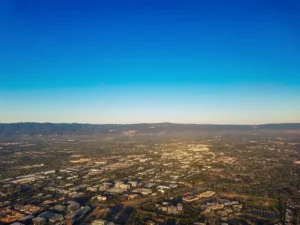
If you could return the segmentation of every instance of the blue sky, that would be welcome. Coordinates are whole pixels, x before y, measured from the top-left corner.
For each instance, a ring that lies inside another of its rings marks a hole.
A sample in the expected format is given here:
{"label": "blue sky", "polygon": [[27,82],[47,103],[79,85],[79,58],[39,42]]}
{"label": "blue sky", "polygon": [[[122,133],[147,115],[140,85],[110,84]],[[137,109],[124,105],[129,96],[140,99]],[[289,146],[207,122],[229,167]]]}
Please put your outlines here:
{"label": "blue sky", "polygon": [[156,122],[247,124],[294,122],[300,122],[300,2],[295,0],[251,1],[223,1],[219,0],[203,1],[154,0],[134,1],[105,0],[99,1],[59,0],[1,0],[0,8],[0,122],[23,122],[27,121],[46,122],[121,123]]}

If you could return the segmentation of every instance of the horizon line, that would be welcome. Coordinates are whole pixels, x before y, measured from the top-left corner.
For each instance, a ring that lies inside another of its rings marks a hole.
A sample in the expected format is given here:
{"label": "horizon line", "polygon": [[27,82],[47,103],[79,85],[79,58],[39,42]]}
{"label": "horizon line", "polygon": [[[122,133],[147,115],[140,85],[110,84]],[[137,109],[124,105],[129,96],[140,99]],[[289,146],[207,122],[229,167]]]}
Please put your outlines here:
{"label": "horizon line", "polygon": [[73,124],[92,125],[130,125],[149,124],[164,124],[191,125],[211,125],[228,126],[232,125],[237,126],[252,126],[271,125],[290,124],[300,124],[300,122],[279,122],[254,124],[241,124],[227,123],[221,124],[223,123],[188,123],[168,122],[149,122],[129,123],[93,123],[73,122],[11,122],[7,123],[3,122],[0,122],[0,124],[7,124],[5,125],[14,124],[27,124],[31,123],[40,124]]}

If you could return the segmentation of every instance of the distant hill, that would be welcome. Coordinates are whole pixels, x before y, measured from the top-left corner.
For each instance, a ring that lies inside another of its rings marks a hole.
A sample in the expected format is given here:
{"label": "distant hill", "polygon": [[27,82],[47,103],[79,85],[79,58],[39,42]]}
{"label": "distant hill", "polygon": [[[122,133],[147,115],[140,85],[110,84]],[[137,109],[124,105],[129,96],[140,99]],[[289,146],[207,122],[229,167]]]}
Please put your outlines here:
{"label": "distant hill", "polygon": [[56,134],[60,135],[71,134],[85,135],[92,134],[105,134],[116,133],[132,135],[139,134],[157,134],[161,133],[200,132],[237,131],[257,131],[261,130],[286,131],[300,131],[300,123],[287,124],[275,124],[253,125],[223,125],[201,124],[187,124],[165,123],[152,123],[130,124],[80,124],[74,123],[70,124],[66,123],[33,123],[14,123],[8,124],[0,123],[0,136],[9,136],[28,135],[32,136],[37,135],[47,135]]}

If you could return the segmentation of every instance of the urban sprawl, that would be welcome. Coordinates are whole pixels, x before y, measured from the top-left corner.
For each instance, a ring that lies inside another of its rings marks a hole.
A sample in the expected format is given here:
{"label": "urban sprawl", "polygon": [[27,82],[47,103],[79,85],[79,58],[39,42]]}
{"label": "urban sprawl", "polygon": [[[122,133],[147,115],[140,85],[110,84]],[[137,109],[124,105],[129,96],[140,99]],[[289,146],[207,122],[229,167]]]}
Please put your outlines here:
{"label": "urban sprawl", "polygon": [[300,224],[300,173],[299,136],[255,135],[232,136],[218,135],[202,136],[198,138],[150,136],[138,136],[131,130],[119,136],[90,136],[68,137],[60,135],[27,137],[17,141],[0,141],[1,170],[0,191],[0,223],[17,225],[72,224],[112,225],[117,224],[192,224],[196,225],[213,224],[282,224],[290,225]]}

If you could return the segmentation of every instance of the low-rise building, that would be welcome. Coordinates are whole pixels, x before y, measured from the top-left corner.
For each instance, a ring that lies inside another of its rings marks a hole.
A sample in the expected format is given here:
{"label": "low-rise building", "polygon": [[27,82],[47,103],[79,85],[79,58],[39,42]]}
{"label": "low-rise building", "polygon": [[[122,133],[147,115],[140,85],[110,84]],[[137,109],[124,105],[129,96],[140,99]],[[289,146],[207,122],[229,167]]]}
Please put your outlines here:
{"label": "low-rise building", "polygon": [[214,194],[215,196],[215,192],[213,191],[207,191],[199,194],[199,198],[208,198],[213,196]]}
{"label": "low-rise building", "polygon": [[74,201],[68,201],[67,204],[67,210],[68,212],[78,210],[80,208],[80,204]]}
{"label": "low-rise building", "polygon": [[46,224],[46,219],[42,217],[36,217],[32,219],[32,221],[33,225],[42,225]]}

